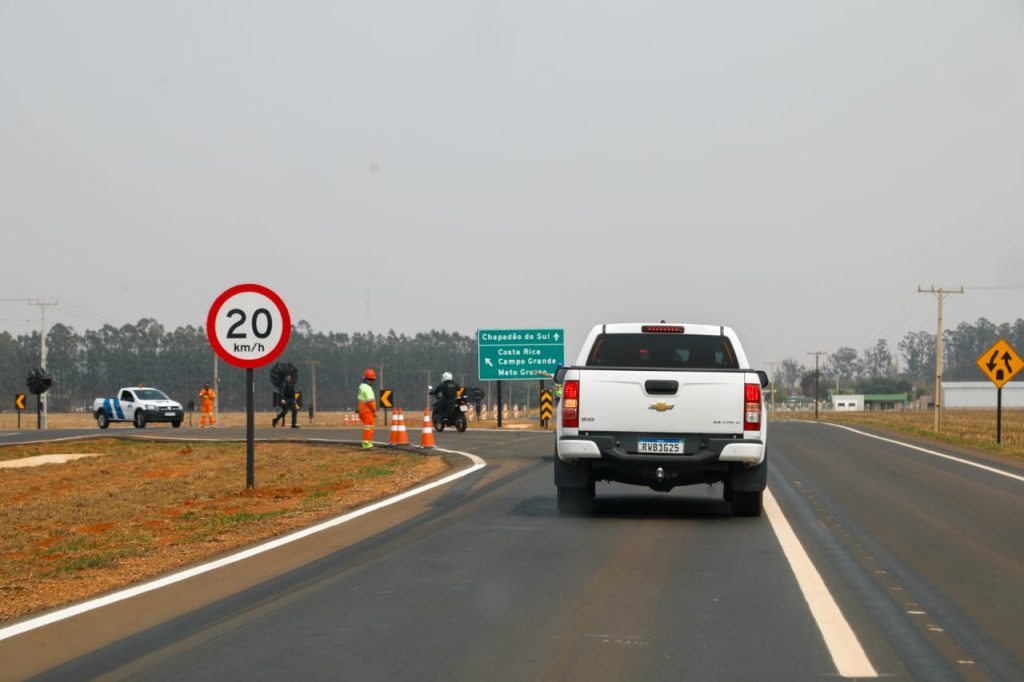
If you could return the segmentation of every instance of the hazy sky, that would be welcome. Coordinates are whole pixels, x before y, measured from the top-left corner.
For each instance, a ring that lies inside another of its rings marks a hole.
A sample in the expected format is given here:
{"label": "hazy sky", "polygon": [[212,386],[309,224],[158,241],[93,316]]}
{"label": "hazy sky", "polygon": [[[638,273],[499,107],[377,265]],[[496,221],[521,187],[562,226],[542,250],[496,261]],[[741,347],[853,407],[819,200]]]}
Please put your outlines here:
{"label": "hazy sky", "polygon": [[[947,327],[984,316],[997,323],[1024,316],[1024,3],[1019,0],[533,1],[60,2],[0,0],[0,298],[60,298],[48,317],[82,329],[152,317],[166,325],[201,324],[215,296],[230,285],[251,280],[277,289],[297,318],[321,330],[473,330],[494,327],[565,327],[571,359],[592,324],[662,319],[730,325],[738,331],[755,365],[846,345],[862,350],[884,336],[894,346],[907,331],[935,330],[935,297],[915,293],[917,285],[970,288],[946,301]],[[0,302],[0,328],[19,334],[38,326],[38,308]]]}

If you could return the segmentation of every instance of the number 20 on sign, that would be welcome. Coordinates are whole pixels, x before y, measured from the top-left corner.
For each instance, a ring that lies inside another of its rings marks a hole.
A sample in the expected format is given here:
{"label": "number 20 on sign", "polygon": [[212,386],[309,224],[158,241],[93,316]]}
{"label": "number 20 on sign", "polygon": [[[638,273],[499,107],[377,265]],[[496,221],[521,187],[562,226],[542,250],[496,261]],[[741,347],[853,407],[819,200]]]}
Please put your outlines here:
{"label": "number 20 on sign", "polygon": [[291,321],[287,308],[280,297],[270,289],[258,284],[240,284],[223,292],[210,308],[207,321],[207,334],[216,353],[228,363],[241,368],[252,369],[268,364],[281,354],[287,344],[290,333]]}

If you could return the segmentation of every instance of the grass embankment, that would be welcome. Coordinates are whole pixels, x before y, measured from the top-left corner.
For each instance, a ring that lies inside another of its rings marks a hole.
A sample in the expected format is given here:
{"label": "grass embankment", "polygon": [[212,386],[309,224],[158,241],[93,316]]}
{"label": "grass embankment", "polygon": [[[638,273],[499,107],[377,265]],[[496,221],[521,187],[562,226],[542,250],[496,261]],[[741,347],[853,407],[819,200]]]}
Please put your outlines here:
{"label": "grass embankment", "polygon": [[[934,415],[933,411],[900,410],[861,412],[843,412],[819,411],[819,420],[852,425],[870,426],[949,444],[976,449],[1024,460],[1024,410],[1004,410],[1002,418],[1002,444],[996,445],[997,418],[994,410],[943,410],[940,433],[936,434],[934,430]],[[814,419],[814,412],[775,412],[770,415],[770,420],[793,419]]]}
{"label": "grass embankment", "polygon": [[103,453],[67,463],[26,468],[0,469],[4,495],[0,501],[0,622],[74,601],[143,580],[253,542],[279,535],[399,492],[444,472],[449,467],[442,457],[399,451],[380,451],[370,455],[348,446],[260,442],[256,452],[256,488],[245,489],[245,443],[166,443],[99,439],[0,448],[0,458],[9,459],[56,453]]}

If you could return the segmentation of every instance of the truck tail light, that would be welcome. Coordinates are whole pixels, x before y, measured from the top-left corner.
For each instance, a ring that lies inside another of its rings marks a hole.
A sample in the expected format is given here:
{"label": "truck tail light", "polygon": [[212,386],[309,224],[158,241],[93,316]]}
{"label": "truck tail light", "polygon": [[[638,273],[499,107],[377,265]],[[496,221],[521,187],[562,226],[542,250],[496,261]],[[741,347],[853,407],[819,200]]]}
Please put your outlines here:
{"label": "truck tail light", "polygon": [[562,426],[570,428],[578,428],[579,424],[579,380],[566,380],[563,387],[562,406]]}
{"label": "truck tail light", "polygon": [[744,431],[759,431],[761,427],[761,404],[762,396],[760,383],[745,383],[745,402]]}

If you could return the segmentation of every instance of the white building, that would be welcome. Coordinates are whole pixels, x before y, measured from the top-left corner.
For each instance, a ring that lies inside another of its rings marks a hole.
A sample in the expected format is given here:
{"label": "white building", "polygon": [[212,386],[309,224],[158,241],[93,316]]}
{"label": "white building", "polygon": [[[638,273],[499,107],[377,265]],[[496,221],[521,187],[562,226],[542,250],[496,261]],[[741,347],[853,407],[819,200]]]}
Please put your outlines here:
{"label": "white building", "polygon": [[864,411],[864,395],[840,395],[832,395],[832,406],[835,411]]}
{"label": "white building", "polygon": [[[942,408],[990,408],[995,409],[997,405],[997,389],[991,381],[972,381],[968,382],[942,382]],[[1024,408],[1024,382],[1012,381],[1004,385],[1002,393],[1002,407],[1007,408]]]}

